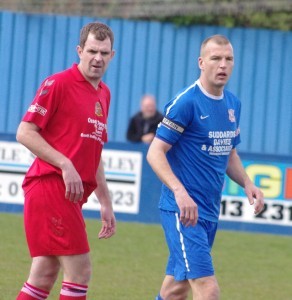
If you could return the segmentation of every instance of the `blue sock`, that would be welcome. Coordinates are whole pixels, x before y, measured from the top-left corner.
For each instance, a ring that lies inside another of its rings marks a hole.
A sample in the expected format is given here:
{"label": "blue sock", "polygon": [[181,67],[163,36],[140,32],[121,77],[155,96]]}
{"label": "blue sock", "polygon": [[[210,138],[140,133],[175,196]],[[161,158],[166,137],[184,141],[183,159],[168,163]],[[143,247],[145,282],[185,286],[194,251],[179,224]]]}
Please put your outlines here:
{"label": "blue sock", "polygon": [[155,299],[156,300],[163,300],[163,297],[162,299],[159,293]]}

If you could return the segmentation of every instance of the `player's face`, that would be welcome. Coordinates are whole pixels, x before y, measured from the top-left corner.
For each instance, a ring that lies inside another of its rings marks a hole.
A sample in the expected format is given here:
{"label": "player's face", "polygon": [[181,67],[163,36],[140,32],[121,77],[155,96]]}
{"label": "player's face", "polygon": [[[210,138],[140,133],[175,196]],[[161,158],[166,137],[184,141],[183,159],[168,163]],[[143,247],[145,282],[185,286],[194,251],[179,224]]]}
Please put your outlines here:
{"label": "player's face", "polygon": [[87,80],[95,86],[99,83],[107,68],[109,63],[114,55],[114,51],[111,48],[111,42],[109,37],[102,41],[95,39],[95,36],[90,32],[83,48],[78,45],[77,50],[80,60],[80,62],[78,66],[80,71]]}
{"label": "player's face", "polygon": [[205,46],[205,47],[199,59],[199,66],[201,70],[201,75],[200,79],[205,89],[210,93],[216,95],[220,95],[232,72],[234,64],[234,60],[233,49],[230,44],[224,45],[219,45],[211,41]]}

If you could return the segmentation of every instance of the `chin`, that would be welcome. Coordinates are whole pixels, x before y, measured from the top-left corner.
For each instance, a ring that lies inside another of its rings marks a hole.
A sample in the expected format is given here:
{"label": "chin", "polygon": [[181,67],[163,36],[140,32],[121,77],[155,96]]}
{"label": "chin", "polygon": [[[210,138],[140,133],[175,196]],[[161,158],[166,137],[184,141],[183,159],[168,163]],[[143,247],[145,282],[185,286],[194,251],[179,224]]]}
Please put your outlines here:
{"label": "chin", "polygon": [[90,74],[89,78],[92,80],[99,80],[101,78],[100,74],[93,73],[91,74]]}
{"label": "chin", "polygon": [[223,88],[225,86],[226,82],[222,83],[221,81],[220,83],[217,83],[214,85],[218,88]]}

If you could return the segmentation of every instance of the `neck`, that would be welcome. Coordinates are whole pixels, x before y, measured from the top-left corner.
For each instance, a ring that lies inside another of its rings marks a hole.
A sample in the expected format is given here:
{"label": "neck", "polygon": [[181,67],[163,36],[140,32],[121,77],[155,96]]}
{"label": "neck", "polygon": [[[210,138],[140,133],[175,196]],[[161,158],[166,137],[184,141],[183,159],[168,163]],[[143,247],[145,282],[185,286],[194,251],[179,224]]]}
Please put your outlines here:
{"label": "neck", "polygon": [[206,80],[203,79],[205,78],[200,77],[199,80],[203,88],[210,94],[216,96],[221,96],[223,92],[224,86],[217,86],[209,84]]}
{"label": "neck", "polygon": [[83,71],[81,67],[80,66],[79,64],[78,66],[77,66],[80,72],[85,79],[97,90],[100,82],[102,80],[100,79],[93,79],[87,76],[86,75]]}

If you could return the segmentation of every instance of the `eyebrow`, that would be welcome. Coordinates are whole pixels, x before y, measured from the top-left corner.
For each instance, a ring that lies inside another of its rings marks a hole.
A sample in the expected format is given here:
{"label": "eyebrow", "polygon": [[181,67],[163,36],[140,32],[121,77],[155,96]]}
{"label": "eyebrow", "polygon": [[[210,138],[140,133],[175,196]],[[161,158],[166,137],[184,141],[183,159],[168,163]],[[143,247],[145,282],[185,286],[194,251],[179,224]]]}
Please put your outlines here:
{"label": "eyebrow", "polygon": [[232,58],[233,60],[234,56],[232,55],[226,55],[228,56],[224,55],[214,55],[216,54],[212,55],[211,54],[210,58],[221,58],[219,57]]}

